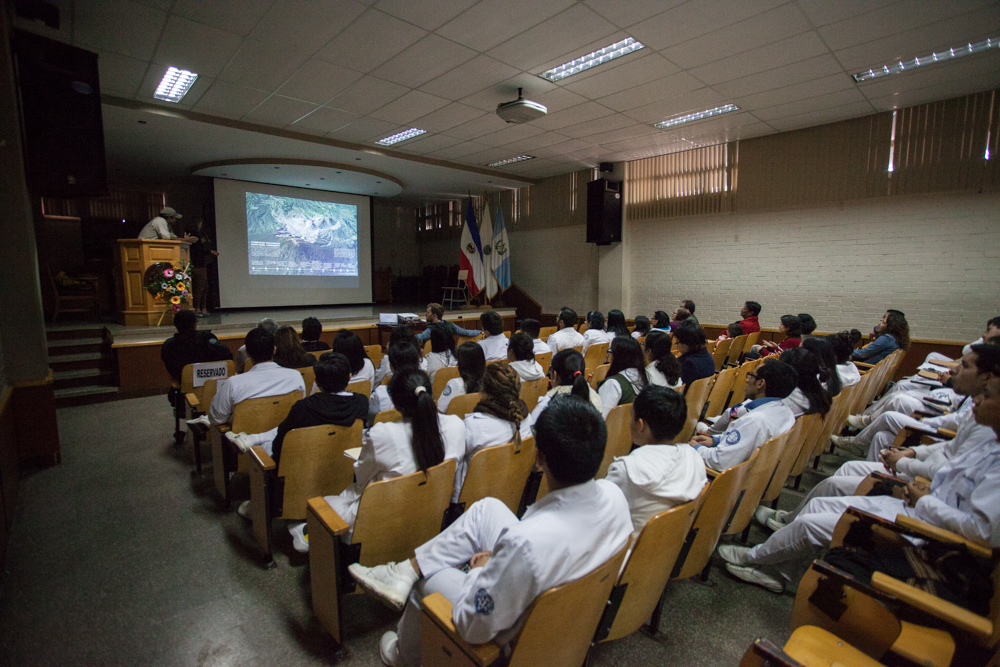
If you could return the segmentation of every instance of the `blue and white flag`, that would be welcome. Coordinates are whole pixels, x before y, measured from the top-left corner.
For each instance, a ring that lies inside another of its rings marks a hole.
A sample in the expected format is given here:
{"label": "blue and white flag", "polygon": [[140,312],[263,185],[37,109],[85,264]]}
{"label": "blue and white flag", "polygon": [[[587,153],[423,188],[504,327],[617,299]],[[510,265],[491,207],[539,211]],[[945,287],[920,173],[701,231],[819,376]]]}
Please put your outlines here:
{"label": "blue and white flag", "polygon": [[497,282],[492,271],[494,255],[493,243],[494,233],[489,204],[486,203],[483,210],[481,222],[481,227],[483,264],[485,273],[485,284],[483,288],[488,298],[492,299],[497,294],[498,288]]}
{"label": "blue and white flag", "polygon": [[484,261],[483,252],[478,226],[476,222],[471,197],[467,209],[465,224],[461,240],[461,254],[460,269],[468,272],[466,282],[468,288],[471,295],[475,295],[484,288],[486,281],[486,274],[489,269],[488,261]]}
{"label": "blue and white flag", "polygon": [[497,219],[493,227],[492,250],[490,257],[490,266],[492,274],[501,292],[510,287],[511,280],[510,249],[501,207],[498,209]]}

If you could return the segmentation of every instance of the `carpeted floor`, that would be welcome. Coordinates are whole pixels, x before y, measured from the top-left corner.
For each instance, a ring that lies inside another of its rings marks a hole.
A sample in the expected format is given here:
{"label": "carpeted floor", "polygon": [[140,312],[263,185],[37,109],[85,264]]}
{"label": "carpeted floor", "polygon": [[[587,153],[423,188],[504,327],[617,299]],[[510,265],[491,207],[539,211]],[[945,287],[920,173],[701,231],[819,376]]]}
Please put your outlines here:
{"label": "carpeted floor", "polygon": [[[278,524],[277,569],[264,570],[247,521],[217,507],[209,462],[204,478],[193,478],[188,454],[171,448],[172,420],[167,398],[160,396],[59,410],[63,464],[26,475],[22,482],[0,597],[0,665],[331,665],[331,642],[311,613],[308,558],[293,551],[287,532]],[[793,594],[777,595],[733,580],[713,566],[714,589],[688,581],[670,584],[658,641],[639,634],[598,646],[592,653],[591,665],[737,665],[748,645],[760,635],[782,644],[788,637]],[[345,665],[380,665],[377,643],[382,632],[394,628],[397,615],[362,595],[345,599],[346,634],[350,657]],[[794,507],[802,493],[784,492],[780,507]],[[239,497],[250,497],[245,481],[234,486]],[[761,542],[767,534],[754,527],[750,542]],[[806,486],[818,478],[806,474]]]}

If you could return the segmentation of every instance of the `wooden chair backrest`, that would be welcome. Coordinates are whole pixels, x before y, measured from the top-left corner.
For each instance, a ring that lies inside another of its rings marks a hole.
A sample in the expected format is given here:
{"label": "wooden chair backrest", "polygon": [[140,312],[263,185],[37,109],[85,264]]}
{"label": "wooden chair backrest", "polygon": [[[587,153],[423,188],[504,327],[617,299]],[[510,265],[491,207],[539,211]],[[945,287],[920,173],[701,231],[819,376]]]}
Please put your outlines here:
{"label": "wooden chair backrest", "polygon": [[760,330],[747,334],[747,337],[744,346],[743,353],[746,353],[750,351],[753,345],[757,344],[760,336]]}
{"label": "wooden chair backrest", "polygon": [[319,358],[326,352],[330,350],[321,350],[319,351],[308,351],[308,353],[316,359],[319,360]]}
{"label": "wooden chair backrest", "polygon": [[711,483],[704,503],[688,533],[685,547],[689,541],[690,546],[682,558],[678,558],[670,577],[672,579],[685,579],[701,572],[708,563],[720,536],[729,521],[738,502],[745,478],[755,463],[760,450],[756,450],[746,462],[731,467],[719,474]]}
{"label": "wooden chair backrest", "polygon": [[705,347],[709,354],[714,354],[715,346],[716,348],[717,341],[713,340],[708,340]]}
{"label": "wooden chair backrest", "polygon": [[713,359],[717,371],[721,371],[722,367],[727,362],[729,352],[733,339],[725,339],[725,340],[717,342],[712,353]]}
{"label": "wooden chair backrest", "polygon": [[539,363],[542,367],[547,376],[553,355],[551,351],[543,353],[539,353],[535,355],[535,361]]}
{"label": "wooden chair backrest", "polygon": [[424,344],[422,350],[422,354],[425,356],[431,352],[432,348],[431,341],[428,339]]}
{"label": "wooden chair backrest", "polygon": [[[814,441],[811,456],[814,457],[822,454],[830,440],[830,436],[841,431],[852,406],[854,398],[858,391],[863,391],[859,383],[843,390],[834,400],[824,422],[823,427],[818,434],[818,438]],[[838,404],[837,398],[841,399]]]}
{"label": "wooden chair backrest", "polygon": [[448,459],[429,469],[426,474],[420,471],[409,475],[372,483],[365,488],[360,499],[352,540],[352,544],[361,544],[360,563],[369,567],[391,561],[401,561],[412,556],[414,549],[439,533],[443,516],[453,492],[456,463],[455,459]]}
{"label": "wooden chair backrest", "polygon": [[589,323],[585,322],[585,323],[581,324],[576,327],[578,333],[583,334],[589,329]]}
{"label": "wooden chair backrest", "polygon": [[797,461],[810,433],[817,424],[822,422],[822,416],[818,414],[802,415],[797,419],[792,429],[788,434],[784,451],[780,458],[771,480],[761,498],[761,502],[770,502],[779,497],[793,467]]}
{"label": "wooden chair backrest", "polygon": [[250,370],[254,365],[254,364],[253,360],[248,358],[245,362],[243,368],[244,369],[240,372],[246,372]]}
{"label": "wooden chair backrest", "polygon": [[725,407],[727,402],[735,380],[739,370],[738,368],[728,368],[717,374],[715,382],[708,397],[707,406],[705,413],[705,417],[714,417],[719,415]]}
{"label": "wooden chair backrest", "polygon": [[453,398],[449,403],[445,414],[460,416],[458,417],[463,418],[473,410],[480,400],[480,392],[473,392],[475,393],[461,395]]}
{"label": "wooden chair backrest", "polygon": [[589,381],[591,387],[596,390],[599,384],[606,379],[610,368],[610,364],[602,364],[595,369],[593,375]]}
{"label": "wooden chair backrest", "polygon": [[[808,463],[814,456],[814,452],[824,430],[828,424],[828,420],[832,420],[835,416],[835,410],[842,409],[843,401],[848,399],[849,388],[844,388],[840,395],[833,398],[830,410],[825,417],[819,417],[804,434],[804,440],[801,448],[789,472],[789,477],[798,477],[803,471]],[[822,441],[825,445],[826,441]]]}
{"label": "wooden chair backrest", "polygon": [[500,500],[513,512],[517,513],[525,486],[535,461],[535,446],[533,436],[521,441],[520,447],[516,447],[513,441],[502,445],[481,449],[471,457],[458,501],[468,509],[474,502],[490,496]]}
{"label": "wooden chair backrest", "polygon": [[606,476],[608,469],[614,458],[628,455],[632,447],[632,443],[630,427],[631,421],[631,404],[614,406],[606,418],[607,434],[607,440],[604,455],[596,478],[600,479]]}
{"label": "wooden chair backrest", "polygon": [[637,339],[640,344],[644,346],[645,340],[646,340],[646,336],[642,336]]}
{"label": "wooden chair backrest", "polygon": [[460,346],[466,342],[476,342],[479,340],[478,336],[455,336],[456,348]]}
{"label": "wooden chair backrest", "polygon": [[574,581],[547,590],[536,599],[526,613],[526,618],[508,667],[526,667],[540,665],[548,667],[579,667],[585,660],[598,624],[606,606],[628,548],[627,543],[610,559],[590,573]]}
{"label": "wooden chair backrest", "polygon": [[[205,384],[201,387],[194,387],[194,366],[197,364],[187,364],[182,368],[182,372],[180,384],[180,390],[183,394],[194,393],[199,399],[200,403],[204,404],[203,400]],[[235,375],[235,363],[231,360],[226,360],[227,368],[227,379]],[[207,411],[208,406],[206,403],[203,411]],[[217,386],[218,378],[214,382],[213,386]],[[211,381],[207,379],[206,384]]]}
{"label": "wooden chair backrest", "polygon": [[363,421],[358,420],[350,427],[326,425],[294,429],[286,434],[282,445],[278,476],[285,478],[281,519],[305,521],[307,502],[310,498],[338,494],[353,482],[353,462],[343,454],[345,450],[362,446]]}
{"label": "wooden chair backrest", "polygon": [[364,347],[366,354],[373,364],[376,369],[378,369],[381,363],[383,355],[383,351],[381,345],[368,345]]}
{"label": "wooden chair backrest", "polygon": [[756,462],[744,479],[743,486],[735,513],[722,534],[729,535],[742,532],[751,522],[755,511],[763,495],[770,483],[785,450],[790,431],[767,440],[759,449]]}
{"label": "wooden chair backrest", "polygon": [[549,381],[546,377],[538,380],[526,381],[521,382],[520,397],[526,404],[529,411],[533,410],[537,403],[539,398],[544,395],[548,390]]}
{"label": "wooden chair backrest", "polygon": [[743,351],[748,335],[744,334],[735,338],[731,344],[729,349],[727,363],[730,364],[736,364]]}
{"label": "wooden chair backrest", "polygon": [[678,435],[672,442],[677,443],[690,441],[694,434],[700,415],[717,376],[710,376],[693,382],[687,389],[685,396],[687,408],[687,416],[684,427]]}
{"label": "wooden chair backrest", "polygon": [[625,593],[605,641],[623,637],[639,629],[652,615],[690,529],[707,496],[710,485],[706,484],[697,498],[664,511],[649,519],[643,528],[629,555],[625,567],[619,577],[618,585],[627,585]]}
{"label": "wooden chair backrest", "polygon": [[548,327],[541,327],[539,331],[539,338],[543,341],[547,341],[547,338],[558,330],[558,327],[554,326]]}
{"label": "wooden chair backrest", "polygon": [[435,373],[434,379],[432,383],[432,393],[435,403],[443,392],[448,381],[460,376],[459,370],[457,366],[451,366],[438,369]]}
{"label": "wooden chair backrest", "polygon": [[583,348],[581,343],[580,345],[576,345],[568,349],[572,349],[578,352],[582,355],[583,353]]}
{"label": "wooden chair backrest", "polygon": [[208,381],[200,388],[199,403],[199,412],[207,413],[213,399],[217,392],[219,380],[213,379]]}
{"label": "wooden chair backrest", "polygon": [[592,373],[599,366],[605,363],[607,359],[608,351],[610,343],[596,343],[589,346],[584,356],[586,372],[588,374]]}
{"label": "wooden chair backrest", "polygon": [[373,421],[373,424],[388,422],[397,422],[402,421],[402,414],[397,410],[392,409],[388,410],[384,410],[377,413]]}
{"label": "wooden chair backrest", "polygon": [[284,420],[294,403],[303,398],[302,394],[298,391],[293,391],[282,395],[247,399],[236,404],[233,411],[232,430],[237,433],[241,432],[251,434],[263,433],[277,427]]}
{"label": "wooden chair backrest", "polygon": [[757,361],[748,361],[737,367],[737,373],[733,381],[732,390],[732,394],[726,407],[732,407],[739,404],[745,400],[746,378],[748,373],[752,371],[757,365]]}
{"label": "wooden chair backrest", "polygon": [[360,394],[366,396],[371,396],[372,389],[370,380],[363,380],[349,383],[347,386],[346,391]]}
{"label": "wooden chair backrest", "polygon": [[296,369],[303,377],[306,391],[306,397],[312,394],[314,383],[315,385],[315,371],[313,367],[310,366]]}

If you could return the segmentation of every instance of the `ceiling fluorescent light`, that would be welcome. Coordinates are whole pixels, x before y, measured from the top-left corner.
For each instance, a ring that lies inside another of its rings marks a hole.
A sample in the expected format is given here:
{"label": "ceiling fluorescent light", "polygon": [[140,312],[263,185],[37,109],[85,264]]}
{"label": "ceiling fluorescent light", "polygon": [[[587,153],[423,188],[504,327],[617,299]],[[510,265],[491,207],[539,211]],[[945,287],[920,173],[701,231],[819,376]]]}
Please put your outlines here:
{"label": "ceiling fluorescent light", "polygon": [[178,103],[184,97],[198,77],[197,73],[179,69],[174,67],[169,67],[158,86],[154,94],[154,98],[167,102]]}
{"label": "ceiling fluorescent light", "polygon": [[374,143],[387,146],[402,142],[412,138],[426,133],[426,130],[415,128],[411,128],[407,130],[381,139]]}
{"label": "ceiling fluorescent light", "polygon": [[643,48],[643,44],[630,37],[543,72],[539,76],[552,82],[558,81],[633,52]]}
{"label": "ceiling fluorescent light", "polygon": [[899,61],[891,65],[885,65],[877,69],[872,69],[852,75],[853,79],[858,83],[888,75],[911,70],[918,67],[946,61],[1000,46],[1000,37],[948,49],[942,52],[935,52],[923,57],[919,57],[906,61]]}
{"label": "ceiling fluorescent light", "polygon": [[653,126],[659,129],[665,129],[686,123],[695,121],[739,110],[739,107],[734,104],[729,103],[718,107],[702,111],[684,114],[667,119],[657,123]]}
{"label": "ceiling fluorescent light", "polygon": [[511,164],[525,161],[529,160],[534,159],[534,156],[526,155],[521,155],[519,156],[502,160],[488,164],[487,166],[494,168],[506,166]]}

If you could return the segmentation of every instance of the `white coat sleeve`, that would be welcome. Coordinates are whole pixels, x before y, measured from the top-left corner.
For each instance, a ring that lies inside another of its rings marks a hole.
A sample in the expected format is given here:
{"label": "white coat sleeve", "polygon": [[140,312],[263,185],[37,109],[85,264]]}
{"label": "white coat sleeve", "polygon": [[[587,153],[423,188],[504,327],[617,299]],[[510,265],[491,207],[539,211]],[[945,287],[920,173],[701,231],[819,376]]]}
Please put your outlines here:
{"label": "white coat sleeve", "polygon": [[627,470],[625,465],[616,458],[609,466],[605,479],[619,487],[624,493],[628,480]]}
{"label": "white coat sleeve", "polygon": [[213,424],[219,425],[227,423],[231,420],[234,407],[232,391],[230,382],[226,381],[219,383],[216,394],[213,399],[209,411],[209,421]]}
{"label": "white coat sleeve", "polygon": [[618,405],[622,395],[622,390],[620,385],[617,381],[609,380],[603,383],[598,391],[602,406],[602,417],[606,419],[611,410]]}
{"label": "white coat sleeve", "polygon": [[936,526],[959,534],[968,539],[994,547],[1000,546],[1000,476],[993,475],[985,477],[971,492],[967,500],[958,503],[965,509],[954,508],[932,495],[923,496],[917,503],[914,509],[916,518]]}
{"label": "white coat sleeve", "polygon": [[358,460],[354,465],[355,478],[357,487],[363,489],[374,480],[377,474],[383,467],[376,459],[376,455],[373,443],[369,434],[369,430],[363,431],[361,452]]}
{"label": "white coat sleeve", "polygon": [[708,466],[720,472],[746,461],[752,454],[761,435],[760,426],[755,422],[746,422],[742,425],[736,421],[729,430],[721,436],[719,444],[714,447],[698,447],[697,451],[705,461]]}

